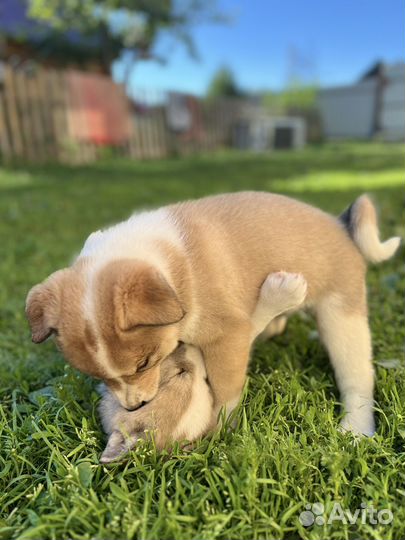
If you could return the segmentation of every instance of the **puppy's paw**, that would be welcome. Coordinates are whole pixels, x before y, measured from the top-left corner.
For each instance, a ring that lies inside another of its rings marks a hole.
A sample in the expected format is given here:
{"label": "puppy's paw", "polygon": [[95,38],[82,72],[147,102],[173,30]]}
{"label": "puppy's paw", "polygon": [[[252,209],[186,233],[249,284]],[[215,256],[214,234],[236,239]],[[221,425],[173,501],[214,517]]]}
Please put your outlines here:
{"label": "puppy's paw", "polygon": [[370,437],[374,435],[375,431],[375,423],[374,418],[372,413],[366,415],[358,413],[347,413],[342,420],[338,429],[342,432],[350,432],[357,436],[366,436]]}
{"label": "puppy's paw", "polygon": [[137,434],[126,436],[118,430],[114,430],[110,435],[106,446],[100,458],[100,463],[104,463],[103,464],[121,460],[135,445],[139,438]]}
{"label": "puppy's paw", "polygon": [[307,283],[302,274],[280,271],[280,272],[269,274],[262,286],[260,295],[261,299],[269,303],[273,309],[276,305],[280,313],[300,307],[305,300],[307,293]]}

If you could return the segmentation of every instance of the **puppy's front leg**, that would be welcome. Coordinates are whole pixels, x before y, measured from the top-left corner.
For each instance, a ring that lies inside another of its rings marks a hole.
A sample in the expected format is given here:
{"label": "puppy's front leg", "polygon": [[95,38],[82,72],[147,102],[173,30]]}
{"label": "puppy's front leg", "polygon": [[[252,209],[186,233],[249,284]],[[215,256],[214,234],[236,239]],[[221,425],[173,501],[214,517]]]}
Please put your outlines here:
{"label": "puppy's front leg", "polygon": [[205,362],[208,378],[214,398],[214,411],[215,421],[221,407],[226,407],[226,413],[228,414],[236,407],[244,385],[249,358],[250,349],[252,340],[253,327],[249,319],[235,324],[231,328],[226,330],[226,337],[225,337],[205,346],[202,350]]}
{"label": "puppy's front leg", "polygon": [[225,406],[228,415],[238,403],[245,379],[251,344],[257,336],[267,325],[271,320],[285,312],[295,310],[302,306],[307,294],[307,283],[302,275],[280,271],[267,276],[260,290],[257,304],[250,321],[240,321],[232,326],[232,334],[227,333],[227,337],[207,347],[203,350],[208,375],[215,399],[215,412],[218,413],[221,407]]}

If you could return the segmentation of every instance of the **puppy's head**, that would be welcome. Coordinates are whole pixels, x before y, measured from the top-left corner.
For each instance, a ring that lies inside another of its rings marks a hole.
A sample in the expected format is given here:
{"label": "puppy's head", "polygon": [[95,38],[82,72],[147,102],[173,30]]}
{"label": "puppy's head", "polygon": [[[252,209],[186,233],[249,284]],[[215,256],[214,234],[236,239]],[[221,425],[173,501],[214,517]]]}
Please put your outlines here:
{"label": "puppy's head", "polygon": [[50,336],[55,335],[56,342],[69,362],[80,371],[104,380],[122,406],[129,410],[133,410],[154,397],[158,390],[160,375],[160,362],[176,348],[179,336],[179,323],[185,314],[177,296],[163,276],[151,266],[137,260],[116,260],[96,268],[93,261],[82,259],[70,268],[56,272],[42,283],[32,288],[27,297],[26,312],[31,328],[33,343],[40,343]]}

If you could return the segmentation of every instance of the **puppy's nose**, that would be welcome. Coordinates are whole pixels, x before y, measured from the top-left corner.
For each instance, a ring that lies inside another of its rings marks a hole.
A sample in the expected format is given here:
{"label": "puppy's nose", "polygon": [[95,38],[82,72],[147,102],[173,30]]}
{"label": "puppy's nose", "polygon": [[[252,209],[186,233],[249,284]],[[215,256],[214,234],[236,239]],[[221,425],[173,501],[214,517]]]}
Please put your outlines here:
{"label": "puppy's nose", "polygon": [[139,409],[148,403],[147,401],[143,401],[132,407],[125,407],[125,408],[128,412],[132,412]]}

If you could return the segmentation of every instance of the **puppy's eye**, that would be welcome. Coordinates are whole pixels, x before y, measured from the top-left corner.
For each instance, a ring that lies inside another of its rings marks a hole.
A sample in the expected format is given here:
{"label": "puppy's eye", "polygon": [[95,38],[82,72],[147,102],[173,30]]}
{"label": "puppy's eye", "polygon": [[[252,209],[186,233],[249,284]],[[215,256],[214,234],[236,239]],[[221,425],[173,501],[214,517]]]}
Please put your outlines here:
{"label": "puppy's eye", "polygon": [[137,369],[138,372],[141,371],[145,370],[147,368],[150,358],[150,356],[147,356],[138,364]]}

